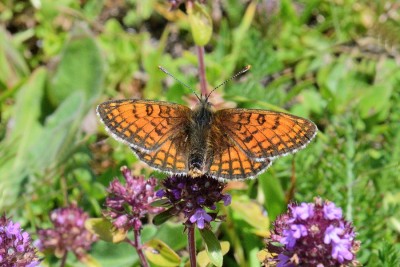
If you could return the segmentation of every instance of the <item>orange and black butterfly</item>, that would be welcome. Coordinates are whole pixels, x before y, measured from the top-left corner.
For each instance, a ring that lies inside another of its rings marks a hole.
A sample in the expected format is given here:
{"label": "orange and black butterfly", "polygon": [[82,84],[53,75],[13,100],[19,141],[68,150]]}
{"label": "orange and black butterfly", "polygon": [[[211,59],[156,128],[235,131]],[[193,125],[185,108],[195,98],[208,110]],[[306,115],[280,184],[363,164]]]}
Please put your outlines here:
{"label": "orange and black butterfly", "polygon": [[275,158],[289,154],[304,148],[316,135],[317,129],[316,125],[309,120],[285,113],[258,109],[244,109],[236,108],[219,110],[215,111],[208,100],[209,96],[200,96],[198,105],[193,110],[183,105],[159,101],[129,99],[104,102],[97,107],[97,112],[109,133],[116,139],[130,146],[139,159],[158,170],[172,174],[187,174],[193,177],[197,177],[205,174],[220,180],[230,180],[252,178],[256,176],[267,169]]}

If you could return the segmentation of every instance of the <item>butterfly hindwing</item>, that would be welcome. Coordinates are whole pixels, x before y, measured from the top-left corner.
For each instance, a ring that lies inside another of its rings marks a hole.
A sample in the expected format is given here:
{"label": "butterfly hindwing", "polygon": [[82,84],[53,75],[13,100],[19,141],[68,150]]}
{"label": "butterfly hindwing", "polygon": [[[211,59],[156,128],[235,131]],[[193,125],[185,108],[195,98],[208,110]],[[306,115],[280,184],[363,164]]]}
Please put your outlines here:
{"label": "butterfly hindwing", "polygon": [[102,121],[105,125],[107,130],[118,140],[123,142],[139,150],[148,152],[157,150],[167,141],[177,134],[188,122],[188,115],[192,111],[187,107],[182,105],[159,101],[137,100],[128,100],[119,100],[104,102],[98,106],[97,111]]}
{"label": "butterfly hindwing", "polygon": [[173,174],[180,174],[188,172],[187,159],[187,153],[188,149],[185,143],[179,142],[181,139],[180,137],[176,137],[168,140],[160,147],[156,151],[146,152],[142,151],[133,147],[130,147],[133,151],[139,158],[141,160],[150,166],[156,169],[161,171],[166,172]]}
{"label": "butterfly hindwing", "polygon": [[262,161],[256,161],[251,158],[245,153],[242,150],[234,141],[227,137],[226,132],[221,130],[222,125],[215,123],[211,128],[209,137],[211,150],[209,152],[208,165],[208,173],[215,178],[226,180],[238,180],[248,178],[253,178],[268,168],[272,163],[272,159],[266,159]]}
{"label": "butterfly hindwing", "polygon": [[262,162],[258,162],[251,159],[239,149],[236,147],[231,147],[222,153],[218,153],[214,155],[212,163],[210,167],[209,174],[214,177],[218,179],[229,180],[239,180],[256,177],[258,175],[268,168],[272,164],[272,160],[266,159]]}

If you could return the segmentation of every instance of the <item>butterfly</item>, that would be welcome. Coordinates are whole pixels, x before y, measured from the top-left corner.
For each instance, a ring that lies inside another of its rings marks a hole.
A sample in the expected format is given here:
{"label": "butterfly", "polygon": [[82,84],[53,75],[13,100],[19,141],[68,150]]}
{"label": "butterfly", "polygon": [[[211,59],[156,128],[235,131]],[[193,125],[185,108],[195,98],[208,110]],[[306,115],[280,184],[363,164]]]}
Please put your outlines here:
{"label": "butterfly", "polygon": [[132,99],[114,100],[105,102],[98,105],[97,112],[107,131],[117,140],[129,145],[138,158],[153,168],[171,174],[184,174],[194,177],[205,175],[221,180],[241,180],[255,177],[267,169],[277,157],[283,156],[297,151],[304,148],[315,136],[317,132],[317,127],[312,121],[286,113],[259,109],[245,109],[237,108],[223,109],[215,111],[208,99],[210,95],[198,97],[199,103],[192,109],[183,105],[168,102]]}

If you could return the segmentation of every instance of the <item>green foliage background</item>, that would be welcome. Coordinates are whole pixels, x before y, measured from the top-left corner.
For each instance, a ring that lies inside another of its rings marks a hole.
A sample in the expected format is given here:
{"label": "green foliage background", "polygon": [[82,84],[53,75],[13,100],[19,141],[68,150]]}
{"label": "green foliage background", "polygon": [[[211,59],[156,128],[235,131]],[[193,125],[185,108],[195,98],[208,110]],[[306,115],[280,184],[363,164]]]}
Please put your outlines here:
{"label": "green foliage background", "polygon": [[[259,266],[256,254],[263,246],[260,232],[267,231],[269,227],[267,218],[260,219],[262,206],[267,210],[269,222],[286,209],[288,195],[296,201],[311,201],[316,196],[331,200],[344,209],[345,217],[353,222],[362,243],[358,258],[366,266],[397,266],[399,257],[400,217],[400,57],[399,53],[400,7],[395,2],[365,1],[228,1],[208,1],[205,8],[213,20],[213,33],[210,43],[206,45],[206,72],[209,85],[217,85],[248,64],[253,65],[250,72],[220,89],[216,94],[240,107],[284,110],[313,120],[319,127],[318,137],[306,149],[292,156],[277,160],[271,168],[257,179],[241,184],[233,191],[233,205],[226,210],[227,222],[216,226],[220,240],[229,240],[232,249],[224,258],[225,266]],[[95,115],[95,105],[108,99],[141,98],[170,101],[188,105],[185,96],[193,95],[190,91],[168,78],[157,69],[160,64],[186,83],[198,89],[197,58],[189,25],[183,8],[171,12],[166,1],[123,1],[73,0],[7,1],[0,2],[0,210],[21,223],[35,238],[35,229],[49,227],[48,211],[75,201],[94,217],[99,217],[109,181],[119,175],[119,166],[128,165],[137,174],[164,176],[153,172],[137,161],[127,147],[108,137]],[[96,264],[106,266],[136,266],[137,257],[130,246],[100,242],[93,247],[91,254]],[[157,237],[177,251],[184,249],[186,243],[180,222],[168,222],[159,228],[149,225],[144,228],[144,241]],[[69,267],[80,265],[71,254],[68,260]],[[56,259],[46,259],[45,264],[56,264]],[[293,182],[293,166],[297,182]]]}

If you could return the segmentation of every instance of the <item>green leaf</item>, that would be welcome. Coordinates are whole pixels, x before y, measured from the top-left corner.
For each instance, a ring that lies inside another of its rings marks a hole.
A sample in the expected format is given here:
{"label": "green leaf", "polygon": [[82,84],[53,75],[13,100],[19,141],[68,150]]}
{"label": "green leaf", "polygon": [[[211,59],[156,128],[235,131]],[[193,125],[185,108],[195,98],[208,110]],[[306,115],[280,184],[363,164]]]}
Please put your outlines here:
{"label": "green leaf", "polygon": [[147,38],[142,42],[141,49],[142,64],[145,71],[149,76],[149,79],[143,92],[144,93],[143,97],[151,99],[158,98],[163,95],[162,80],[166,77],[158,68],[160,62],[164,62],[168,57],[163,54],[167,44],[168,37],[171,31],[170,27],[166,27],[158,43],[158,45],[156,48],[149,38]]}
{"label": "green leaf", "polygon": [[254,201],[246,197],[239,198],[233,198],[232,201],[231,206],[235,213],[239,215],[245,221],[253,227],[256,234],[262,237],[267,237],[269,234],[268,228],[269,224],[269,219],[263,213],[263,207],[259,204]]}
{"label": "green leaf", "polygon": [[74,137],[80,125],[83,116],[85,103],[84,102],[84,98],[81,92],[75,92],[64,100],[52,115],[48,116],[45,122],[45,126],[41,135],[33,144],[30,154],[32,157],[32,162],[36,170],[41,171],[52,166],[53,165],[65,160],[69,156],[71,151],[74,147],[75,143]]}
{"label": "green leaf", "polygon": [[294,77],[297,79],[299,79],[305,75],[309,70],[310,62],[311,64],[310,59],[309,59],[305,58],[307,59],[302,60],[295,66],[295,70]]}
{"label": "green leaf", "polygon": [[176,253],[166,244],[160,240],[156,239],[154,239],[145,243],[143,246],[146,257],[149,261],[158,266],[169,267],[179,266],[181,260],[177,253]]}
{"label": "green leaf", "polygon": [[268,216],[271,221],[275,220],[276,216],[283,212],[286,206],[285,199],[285,195],[279,180],[269,174],[265,173],[259,176],[258,182],[259,180],[259,185],[264,195],[265,199],[265,207],[268,212]]}
{"label": "green leaf", "polygon": [[[187,245],[187,237],[184,233],[184,228],[185,228],[183,224],[178,222],[176,223],[169,221],[167,221],[167,222],[159,226],[156,235],[153,237],[159,239],[166,243],[173,249],[176,251],[184,249]],[[198,237],[198,240],[200,240],[200,237]]]}
{"label": "green leaf", "polygon": [[212,20],[208,13],[204,10],[203,6],[195,2],[192,8],[188,7],[188,15],[190,26],[191,26],[192,34],[195,44],[199,46],[204,46],[209,42],[212,35]]}
{"label": "green leaf", "polygon": [[392,93],[392,87],[388,84],[378,84],[369,88],[368,91],[363,94],[360,100],[358,107],[362,118],[367,118],[375,115],[390,108],[390,103],[389,99]]}
{"label": "green leaf", "polygon": [[172,217],[173,217],[173,214],[171,212],[172,208],[158,214],[154,217],[153,222],[156,225],[160,225],[167,221],[168,220]]}
{"label": "green leaf", "polygon": [[11,205],[16,199],[19,188],[19,183],[28,175],[33,172],[29,159],[29,155],[33,145],[40,136],[43,127],[39,122],[41,111],[41,104],[47,75],[47,71],[42,68],[38,68],[30,77],[28,81],[22,86],[16,96],[16,103],[14,109],[14,126],[8,137],[4,142],[0,143],[0,174],[0,210],[7,206]]}
{"label": "green leaf", "polygon": [[98,46],[88,29],[87,25],[83,24],[79,24],[74,29],[69,41],[66,45],[62,54],[61,59],[55,74],[51,80],[51,85],[48,91],[48,96],[53,105],[56,106],[60,104],[65,98],[77,91],[80,91],[84,93],[85,100],[89,102],[100,95],[102,89],[103,77],[103,64]]}
{"label": "green leaf", "polygon": [[110,221],[104,218],[90,218],[85,221],[85,228],[92,233],[96,235],[102,240],[106,241],[107,242],[118,243],[124,241],[126,237],[127,233],[127,231],[119,229],[116,229]]}
{"label": "green leaf", "polygon": [[86,17],[91,19],[96,19],[96,17],[100,15],[103,9],[104,5],[104,0],[88,0],[87,2],[86,0],[84,7],[83,6],[83,11]]}
{"label": "green leaf", "polygon": [[[133,249],[131,245],[125,242],[122,242],[117,244],[101,241],[94,243],[91,250],[90,255],[96,258],[100,262],[102,266],[107,267],[105,266],[119,267],[136,266],[140,266],[138,257],[137,253],[133,252]],[[76,264],[74,265],[69,265],[67,266],[86,267],[81,265]]]}
{"label": "green leaf", "polygon": [[21,79],[29,74],[29,69],[23,57],[13,45],[9,33],[4,30],[3,27],[0,27],[0,91],[1,92],[4,86],[5,88],[15,86]]}
{"label": "green leaf", "polygon": [[223,255],[221,249],[221,245],[217,238],[211,230],[207,229],[199,229],[199,231],[202,237],[206,247],[206,251],[209,258],[212,264],[216,266],[222,266],[223,262]]}
{"label": "green leaf", "polygon": [[242,52],[244,41],[248,37],[249,29],[251,28],[252,22],[256,13],[257,7],[257,1],[251,1],[247,7],[239,26],[233,31],[233,40],[231,52],[222,58],[222,64],[224,73],[231,75],[237,63],[239,57],[242,55],[243,51]]}
{"label": "green leaf", "polygon": [[162,199],[157,199],[157,200],[152,202],[150,205],[153,207],[164,207],[168,205],[170,203],[168,199],[164,198]]}

